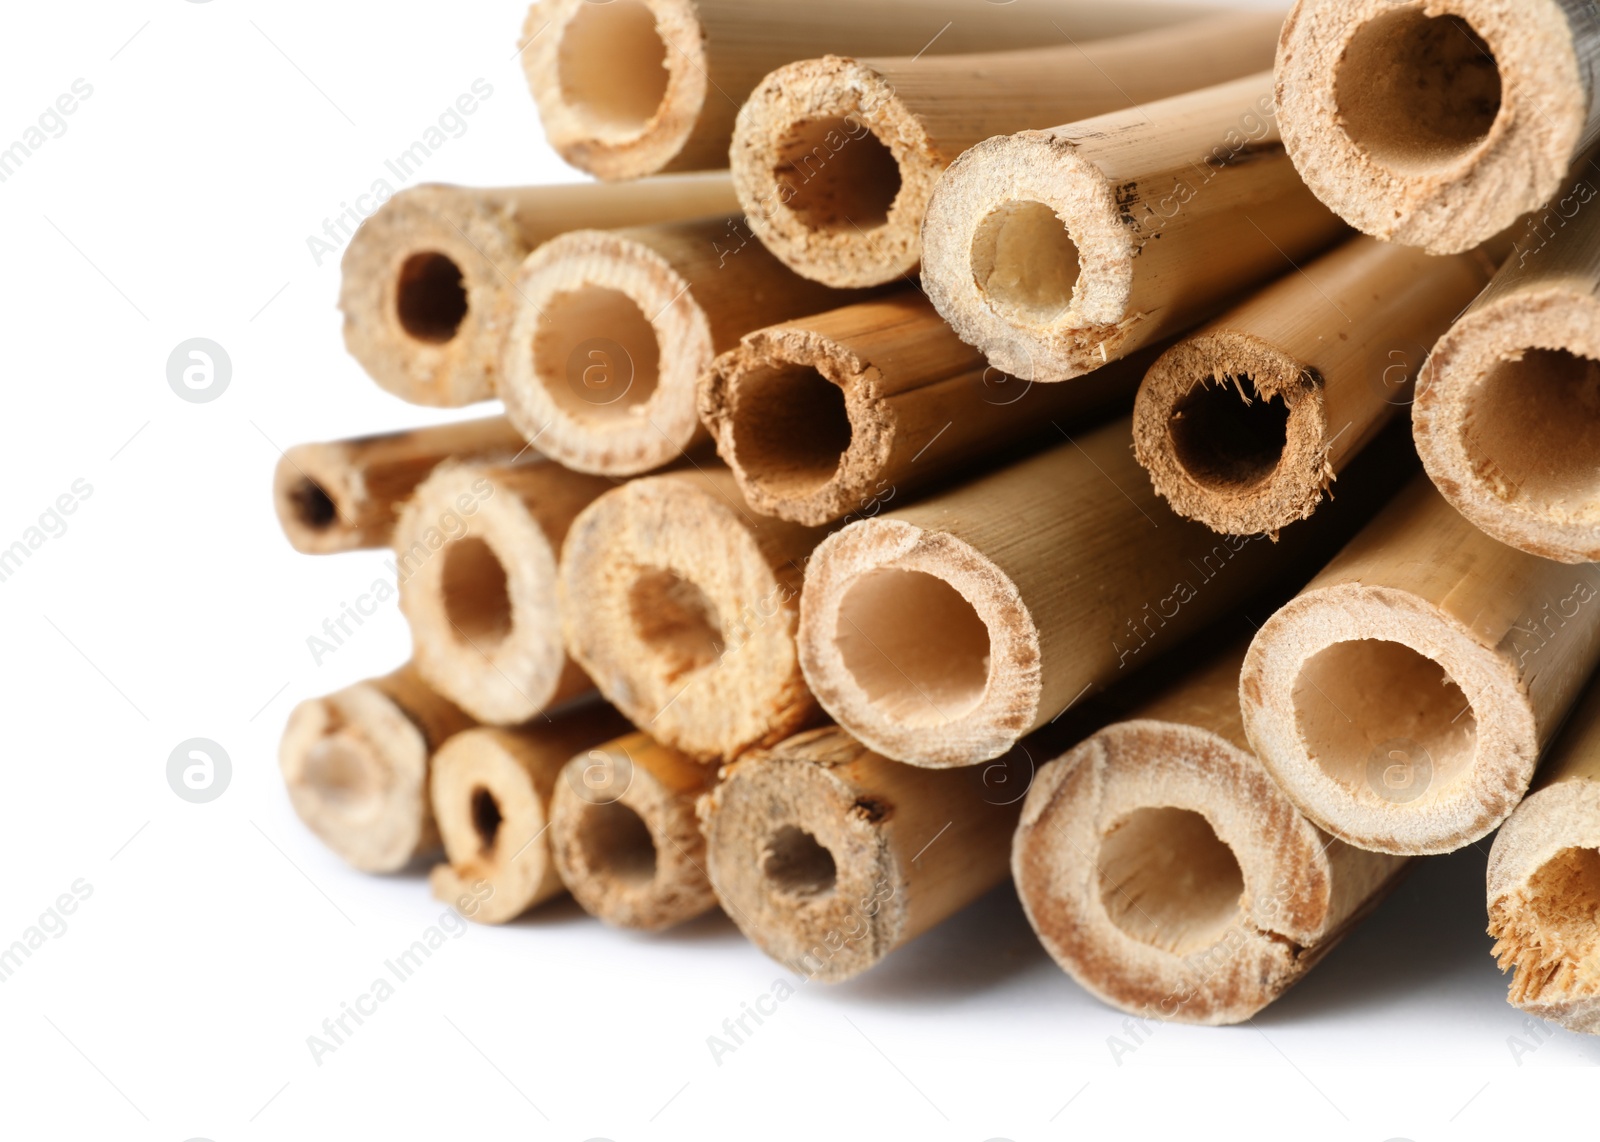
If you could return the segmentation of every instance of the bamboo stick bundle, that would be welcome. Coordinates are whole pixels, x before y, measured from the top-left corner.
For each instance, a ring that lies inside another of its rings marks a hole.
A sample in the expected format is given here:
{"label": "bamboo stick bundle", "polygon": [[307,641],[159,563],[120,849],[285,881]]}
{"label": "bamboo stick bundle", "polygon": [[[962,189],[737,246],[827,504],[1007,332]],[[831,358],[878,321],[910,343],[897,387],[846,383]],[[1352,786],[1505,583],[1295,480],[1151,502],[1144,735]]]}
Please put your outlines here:
{"label": "bamboo stick bundle", "polygon": [[483,723],[519,725],[551,706],[591,689],[590,681],[562,648],[556,554],[578,512],[611,486],[606,480],[569,471],[541,458],[506,466],[464,463],[443,464],[418,487],[400,515],[394,534],[401,608],[410,624],[417,667],[428,682]]}
{"label": "bamboo stick bundle", "polygon": [[980,7],[960,0],[826,0],[801,6],[758,0],[611,0],[603,5],[576,0],[540,0],[531,6],[523,31],[522,63],[549,142],[568,162],[603,179],[629,179],[661,171],[724,168],[738,107],[766,74],[783,64],[832,52],[872,56],[994,51],[1061,43],[1063,36],[1085,40],[1128,33],[1194,18],[1203,11],[1186,5],[1123,2],[1114,6],[1071,0],[1022,0]]}
{"label": "bamboo stick bundle", "polygon": [[1344,227],[1305,187],[1281,148],[1269,76],[1264,74],[1067,125],[990,139],[968,150],[949,168],[930,199],[923,228],[923,282],[931,300],[964,340],[979,347],[996,367],[1027,380],[1056,381],[1073,378],[1209,316],[1255,284],[1280,274],[1337,239]]}
{"label": "bamboo stick bundle", "polygon": [[921,257],[921,226],[930,196],[941,174],[961,153],[991,137],[1095,116],[1259,72],[1271,64],[1283,20],[1280,13],[1230,13],[1081,45],[1056,38],[1053,46],[1008,52],[856,59],[830,55],[784,65],[762,80],[739,111],[728,161],[749,226],[765,245],[799,274],[841,288],[889,283],[916,270]]}
{"label": "bamboo stick bundle", "polygon": [[1491,849],[1487,877],[1489,933],[1498,940],[1493,950],[1503,970],[1516,969],[1509,996],[1514,1006],[1577,1032],[1600,1033],[1600,685],[1590,683],[1589,692],[1542,771],[1538,789],[1523,802],[1501,828]]}
{"label": "bamboo stick bundle", "polygon": [[823,530],[758,516],[747,511],[731,473],[715,468],[637,479],[604,494],[576,518],[563,546],[560,570],[561,608],[568,651],[606,697],[659,742],[702,761],[724,760],[752,747],[773,745],[818,719],[817,705],[802,679],[794,641],[804,560],[823,534]]}
{"label": "bamboo stick bundle", "polygon": [[362,682],[327,695],[300,702],[291,713],[280,744],[279,762],[291,803],[302,821],[331,849],[358,870],[372,872],[393,872],[438,847],[439,837],[427,793],[431,758],[446,739],[474,725],[471,718],[428,686],[412,663],[388,675]]}
{"label": "bamboo stick bundle", "polygon": [[447,859],[430,871],[430,886],[436,898],[450,903],[467,897],[476,904],[469,917],[483,923],[504,924],[563,891],[548,835],[563,766],[573,753],[597,745],[626,728],[626,720],[604,703],[590,702],[548,720],[541,719],[520,727],[482,727],[461,732],[444,743],[435,756],[430,782],[430,798]]}
{"label": "bamboo stick bundle", "polygon": [[1252,746],[1299,809],[1329,834],[1365,849],[1407,855],[1448,852],[1484,837],[1511,813],[1528,788],[1540,752],[1553,736],[1600,656],[1600,566],[1565,566],[1508,548],[1473,528],[1420,476],[1256,635],[1239,683],[1245,724]]}
{"label": "bamboo stick bundle", "polygon": [[1313,513],[1342,471],[1408,400],[1428,349],[1493,275],[1495,266],[1481,250],[1442,259],[1361,236],[1293,273],[1167,350],[1150,370],[1139,391],[1134,414],[1134,452],[1161,496],[1180,514],[1232,534],[1272,533]]}
{"label": "bamboo stick bundle", "polygon": [[1286,23],[1276,69],[1284,142],[1310,187],[1336,212],[1367,234],[1440,253],[1456,253],[1478,245],[1554,197],[1573,162],[1600,136],[1600,95],[1593,76],[1600,65],[1600,12],[1590,0],[1453,0],[1425,5],[1404,0],[1299,0]]}
{"label": "bamboo stick bundle", "polygon": [[550,816],[550,843],[561,878],[584,910],[617,927],[659,932],[696,917],[716,905],[706,870],[705,844],[696,815],[696,800],[717,782],[717,768],[701,764],[637,731],[570,758],[555,789]]}

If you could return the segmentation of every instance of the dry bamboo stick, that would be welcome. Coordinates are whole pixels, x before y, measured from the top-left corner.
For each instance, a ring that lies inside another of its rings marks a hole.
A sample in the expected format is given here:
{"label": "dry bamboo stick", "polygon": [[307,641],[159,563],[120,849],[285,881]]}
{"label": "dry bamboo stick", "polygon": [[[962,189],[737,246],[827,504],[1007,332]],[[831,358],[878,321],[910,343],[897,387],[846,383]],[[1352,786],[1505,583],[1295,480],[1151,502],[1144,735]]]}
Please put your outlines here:
{"label": "dry bamboo stick", "polygon": [[1265,74],[1068,125],[991,139],[967,151],[948,169],[930,201],[923,229],[923,280],[929,296],[965,342],[978,346],[996,367],[1029,380],[1054,381],[1075,377],[1217,312],[1234,295],[1283,272],[1333,241],[1344,228],[1307,190],[1284,153],[1276,126],[1270,76]]}
{"label": "dry bamboo stick", "polygon": [[291,713],[280,744],[279,762],[291,802],[303,822],[330,848],[357,869],[370,872],[393,872],[438,846],[439,838],[427,793],[430,761],[444,740],[474,725],[470,717],[428,687],[411,663],[389,675],[359,683],[331,694],[299,703]]}
{"label": "dry bamboo stick", "polygon": [[523,34],[523,66],[550,144],[570,163],[603,179],[627,179],[662,171],[724,168],[738,107],[766,74],[785,63],[830,53],[879,56],[1007,50],[1124,34],[1193,18],[1205,11],[1184,5],[1123,2],[1114,6],[1066,0],[1017,0],[981,6],[959,0],[821,0],[799,6],[762,0],[541,0],[530,7]]}
{"label": "dry bamboo stick", "polygon": [[782,261],[801,275],[839,287],[877,286],[916,271],[921,255],[921,223],[939,175],[963,152],[992,136],[1076,121],[1259,72],[1271,64],[1283,19],[1281,13],[1233,13],[1081,45],[1059,41],[1049,47],[999,53],[854,59],[833,55],[791,63],[766,76],[739,111],[729,158],[736,189],[751,229]]}
{"label": "dry bamboo stick", "polygon": [[615,227],[700,217],[732,208],[735,201],[728,176],[716,172],[614,187],[583,185],[483,189],[429,184],[398,192],[358,228],[343,258],[340,306],[345,316],[345,346],[382,388],[406,400],[423,405],[458,406],[491,399],[513,299],[509,285],[529,252],[561,232],[584,227]]}
{"label": "dry bamboo stick", "polygon": [[1387,892],[1407,863],[1403,858],[1367,852],[1331,839],[1298,812],[1249,748],[1239,714],[1238,677],[1246,646],[1242,642],[1203,663],[1125,720],[1106,727],[1039,771],[1026,800],[1013,847],[1012,867],[1024,908],[1047,950],[1063,969],[1102,1001],[1140,1016],[1211,1025],[1243,1022],[1275,1000],[1328,952]]}
{"label": "dry bamboo stick", "polygon": [[573,524],[562,551],[560,578],[567,647],[604,695],[663,744],[705,761],[728,759],[751,747],[773,745],[817,719],[817,707],[801,676],[794,639],[803,562],[824,532],[748,512],[730,472],[717,468],[637,479],[599,497]]}
{"label": "dry bamboo stick", "polygon": [[553,803],[564,764],[575,752],[593,747],[625,729],[626,721],[611,707],[595,702],[516,728],[481,727],[457,734],[444,743],[435,756],[430,783],[430,798],[447,859],[430,872],[430,886],[437,899],[450,902],[469,897],[477,904],[470,917],[482,923],[504,924],[564,890],[553,856],[551,837]]}
{"label": "dry bamboo stick", "polygon": [[1313,513],[1340,473],[1410,398],[1415,378],[1430,347],[1486,284],[1496,267],[1479,251],[1442,259],[1361,236],[1293,273],[1168,350],[1147,374],[1133,412],[1135,453],[1161,496],[1180,514],[1230,534],[1272,533]]}
{"label": "dry bamboo stick", "polygon": [[857,299],[863,295],[837,292],[795,276],[749,236],[735,216],[720,216],[696,221],[611,231],[576,231],[547,243],[527,259],[516,282],[517,303],[497,384],[511,419],[541,450],[577,470],[622,476],[639,474],[666,465],[705,436],[695,410],[695,383],[714,358],[751,330]]}
{"label": "dry bamboo stick", "polygon": [[1286,23],[1276,70],[1284,143],[1309,185],[1334,211],[1367,234],[1443,254],[1471,249],[1555,196],[1573,161],[1600,137],[1600,95],[1594,80],[1600,61],[1600,12],[1590,0],[1299,0]]}
{"label": "dry bamboo stick", "polygon": [[716,905],[706,870],[705,844],[696,815],[696,800],[717,781],[717,768],[702,765],[637,731],[570,758],[552,799],[549,842],[563,881],[583,909],[610,924],[627,929],[661,931],[696,917]]}
{"label": "dry bamboo stick", "polygon": [[1319,828],[1364,849],[1408,855],[1448,852],[1484,837],[1509,815],[1526,792],[1538,758],[1600,658],[1600,567],[1560,565],[1504,546],[1473,528],[1419,475],[1399,498],[1360,533],[1301,593],[1260,628],[1240,677],[1243,714],[1250,741],[1290,798]]}
{"label": "dry bamboo stick", "polygon": [[1117,363],[1069,385],[1033,386],[989,367],[980,353],[961,341],[919,292],[908,291],[750,333],[700,378],[699,412],[749,504],[758,512],[817,526],[855,512],[871,513],[897,498],[902,504],[914,492],[968,462],[997,453],[1059,420],[1073,430],[1127,404],[1149,358]]}
{"label": "dry bamboo stick", "polygon": [[1520,805],[1499,832],[1490,853],[1487,877],[1489,933],[1498,940],[1493,950],[1503,970],[1516,969],[1508,998],[1517,1007],[1574,1031],[1600,1034],[1600,682],[1598,678],[1540,773],[1540,788]]}
{"label": "dry bamboo stick", "polygon": [[557,552],[578,512],[612,485],[604,479],[567,471],[552,461],[538,459],[507,466],[450,463],[439,467],[415,492],[396,525],[394,540],[402,610],[411,626],[417,667],[430,683],[484,723],[504,725],[521,724],[550,706],[588,690],[592,684],[562,648],[557,579]]}

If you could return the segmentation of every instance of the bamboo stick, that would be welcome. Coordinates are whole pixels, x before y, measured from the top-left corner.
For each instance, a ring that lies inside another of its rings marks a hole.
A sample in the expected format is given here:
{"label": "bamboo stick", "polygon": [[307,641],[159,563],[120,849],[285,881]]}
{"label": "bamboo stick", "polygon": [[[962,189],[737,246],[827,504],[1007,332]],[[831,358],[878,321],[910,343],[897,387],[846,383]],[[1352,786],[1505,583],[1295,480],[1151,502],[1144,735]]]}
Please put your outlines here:
{"label": "bamboo stick", "polygon": [[382,388],[406,400],[422,405],[459,406],[491,399],[513,299],[509,284],[530,251],[561,232],[584,227],[614,227],[699,217],[732,208],[736,201],[726,174],[710,173],[615,187],[580,185],[521,188],[475,188],[430,184],[399,191],[360,225],[342,258],[341,306],[346,347]]}
{"label": "bamboo stick", "polygon": [[1282,149],[1275,120],[1270,76],[1264,74],[1060,127],[990,139],[967,151],[949,168],[929,202],[923,229],[923,281],[931,300],[964,340],[980,348],[996,368],[1040,382],[1070,379],[1224,309],[1230,297],[1283,272],[1334,241],[1344,228],[1304,187]]}
{"label": "bamboo stick", "polygon": [[1299,0],[1285,25],[1276,68],[1284,141],[1310,187],[1335,211],[1366,234],[1440,253],[1458,253],[1479,244],[1557,195],[1570,164],[1600,137],[1600,95],[1593,78],[1600,63],[1600,12],[1590,0],[1454,0],[1426,5],[1405,0]]}
{"label": "bamboo stick", "polygon": [[746,220],[758,238],[796,273],[840,288],[888,283],[916,271],[921,255],[920,232],[929,197],[944,170],[964,151],[993,136],[1088,118],[1259,72],[1271,64],[1283,19],[1280,12],[1227,14],[1081,45],[1055,39],[1053,46],[1007,52],[855,59],[832,55],[783,65],[760,82],[738,113],[729,161]]}
{"label": "bamboo stick", "polygon": [[355,684],[325,696],[300,702],[290,714],[280,745],[279,762],[293,809],[313,833],[354,868],[369,872],[393,872],[436,848],[440,839],[427,795],[430,760],[445,739],[474,725],[471,718],[427,686],[412,663],[388,675]]}
{"label": "bamboo stick", "polygon": [[609,700],[662,743],[706,762],[730,758],[749,748],[775,744],[817,719],[818,710],[800,672],[794,640],[803,563],[823,531],[754,515],[746,509],[733,478],[725,469],[706,469],[634,480],[600,497],[574,521],[562,551],[560,578],[565,635],[570,653]]}
{"label": "bamboo stick", "polygon": [[717,780],[717,771],[635,732],[570,758],[555,789],[550,818],[550,843],[562,879],[583,909],[616,927],[660,932],[701,914],[716,905],[706,871],[705,843],[696,816],[696,802]]}
{"label": "bamboo stick", "polygon": [[1540,751],[1549,742],[1600,656],[1600,567],[1561,565],[1505,547],[1472,527],[1420,476],[1296,597],[1260,628],[1240,677],[1244,720],[1252,745],[1296,806],[1323,830],[1361,848],[1410,856],[1451,851],[1482,838],[1508,816],[1526,792]]}
{"label": "bamboo stick", "polygon": [[1139,391],[1134,414],[1135,454],[1161,496],[1179,513],[1223,533],[1272,533],[1313,513],[1345,467],[1410,399],[1416,375],[1430,347],[1493,275],[1495,265],[1480,250],[1442,259],[1363,237],[1351,241],[1275,284],[1168,350],[1150,370]]}

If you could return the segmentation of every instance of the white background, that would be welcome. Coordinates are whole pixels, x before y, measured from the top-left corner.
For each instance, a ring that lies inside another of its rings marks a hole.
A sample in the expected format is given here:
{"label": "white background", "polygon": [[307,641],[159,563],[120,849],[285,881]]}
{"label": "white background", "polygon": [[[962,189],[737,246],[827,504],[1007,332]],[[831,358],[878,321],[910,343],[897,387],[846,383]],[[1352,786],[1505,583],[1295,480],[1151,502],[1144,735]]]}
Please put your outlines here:
{"label": "white background", "polygon": [[[1166,1133],[1420,1140],[1529,1134],[1541,1120],[1592,1116],[1597,1042],[1523,1024],[1488,953],[1482,885],[1486,845],[1425,863],[1379,915],[1253,1026],[1213,1030],[1164,1025],[1138,1035],[1058,972],[1036,943],[1008,887],[849,985],[806,984],[737,1051],[715,1064],[705,1040],[783,975],[718,915],[654,939],[608,931],[563,901],[503,929],[475,927],[440,951],[337,1051],[315,1064],[306,1042],[442,912],[419,877],[365,878],[326,853],[290,812],[275,765],[276,739],[292,702],[390,669],[409,653],[399,613],[384,614],[317,666],[305,640],[384,572],[381,552],[317,559],[295,555],[277,532],[268,487],[279,446],[444,419],[382,394],[342,352],[336,258],[316,266],[306,242],[481,76],[495,93],[422,171],[422,178],[494,185],[574,179],[546,147],[515,59],[519,2],[110,1],[5,5],[0,146],[8,145],[80,77],[94,93],[0,190],[0,315],[6,334],[0,548],[19,538],[79,478],[94,492],[0,590],[6,745],[0,800],[0,946],[14,940],[79,877],[93,894],[0,990],[0,1133],[16,1138],[208,1139],[493,1136],[563,1139],[732,1136],[1029,1139]],[[232,385],[215,403],[186,404],[168,388],[164,367],[174,345],[196,335],[220,342],[233,360]],[[222,743],[234,762],[231,786],[209,805],[180,801],[165,781],[168,752],[197,735]],[[908,53],[938,29],[907,28]],[[1114,1059],[1110,1036],[1138,1049]]]}

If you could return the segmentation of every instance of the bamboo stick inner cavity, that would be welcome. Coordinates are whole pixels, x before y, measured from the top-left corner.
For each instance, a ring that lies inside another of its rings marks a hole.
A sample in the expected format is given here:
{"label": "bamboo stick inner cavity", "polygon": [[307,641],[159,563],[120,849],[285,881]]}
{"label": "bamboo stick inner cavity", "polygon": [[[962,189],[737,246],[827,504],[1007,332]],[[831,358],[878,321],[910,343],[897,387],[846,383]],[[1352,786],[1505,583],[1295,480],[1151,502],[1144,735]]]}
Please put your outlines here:
{"label": "bamboo stick inner cavity", "polygon": [[778,161],[773,170],[775,183],[793,190],[785,205],[807,228],[819,231],[870,230],[884,225],[902,185],[899,165],[888,147],[876,134],[846,117],[826,117],[795,122],[777,148]]}
{"label": "bamboo stick inner cavity", "polygon": [[288,496],[295,518],[308,528],[315,531],[323,531],[336,522],[339,515],[336,505],[325,489],[312,478],[306,477],[296,482],[289,491]]}
{"label": "bamboo stick inner cavity", "polygon": [[568,110],[584,127],[606,142],[626,142],[641,135],[657,115],[666,96],[669,82],[667,44],[659,33],[654,12],[640,0],[611,0],[605,3],[582,3],[560,32],[558,60],[559,91]]}
{"label": "bamboo stick inner cavity", "polygon": [[1261,396],[1249,376],[1216,379],[1203,378],[1174,407],[1168,428],[1175,458],[1187,473],[1201,485],[1218,490],[1238,490],[1263,482],[1278,469],[1288,440],[1289,408],[1280,395]]}
{"label": "bamboo stick inner cavity", "polygon": [[1528,500],[1560,510],[1600,501],[1600,361],[1559,349],[1529,349],[1514,358],[1505,360],[1489,371],[1470,400],[1465,432],[1468,457],[1475,461],[1482,479],[1503,498]]}
{"label": "bamboo stick inner cavity", "polygon": [[574,832],[588,868],[632,886],[645,886],[655,879],[657,871],[657,850],[648,826],[635,810],[619,801],[611,802],[584,802],[578,807]]}
{"label": "bamboo stick inner cavity", "polygon": [[785,825],[775,832],[763,849],[762,870],[764,875],[780,893],[793,897],[812,898],[832,892],[837,884],[837,867],[834,855],[809,832],[794,825]]}
{"label": "bamboo stick inner cavity", "polygon": [[835,479],[852,440],[853,430],[842,389],[816,369],[801,365],[782,365],[749,373],[742,381],[730,416],[734,447],[746,477],[777,495],[793,497],[808,495]]}
{"label": "bamboo stick inner cavity", "polygon": [[493,794],[487,787],[479,786],[473,790],[470,801],[470,810],[473,827],[479,838],[481,851],[485,854],[492,854],[496,846],[500,827],[504,819],[501,809]]}
{"label": "bamboo stick inner cavity", "polygon": [[971,265],[975,283],[991,308],[1005,318],[1018,324],[1048,326],[1060,321],[1073,307],[1080,275],[1079,250],[1063,221],[1051,207],[1036,200],[1008,201],[988,214],[975,230],[971,250]]}
{"label": "bamboo stick inner cavity", "polygon": [[301,780],[347,819],[354,819],[374,815],[382,809],[386,769],[381,758],[365,740],[347,733],[334,733],[319,740],[306,751]]}
{"label": "bamboo stick inner cavity", "polygon": [[654,327],[636,301],[621,291],[593,285],[557,293],[541,307],[533,348],[534,373],[554,404],[568,415],[585,424],[597,426],[634,422],[634,409],[648,401],[655,392],[659,377],[660,344]]}
{"label": "bamboo stick inner cavity", "polygon": [[637,575],[629,592],[629,609],[636,633],[648,648],[664,660],[666,681],[675,683],[684,676],[719,662],[725,648],[724,635],[715,605],[697,584],[668,569],[645,567]]}
{"label": "bamboo stick inner cavity", "polygon": [[1179,956],[1213,946],[1239,918],[1244,885],[1242,869],[1231,848],[1221,840],[1203,815],[1192,810],[1167,806],[1139,808],[1114,825],[1101,841],[1098,864],[1101,899],[1108,916],[1127,936]]}
{"label": "bamboo stick inner cavity", "polygon": [[459,639],[474,644],[499,644],[512,630],[512,609],[506,571],[495,551],[484,539],[468,536],[445,546],[440,581],[440,597],[444,611]]}
{"label": "bamboo stick inner cavity", "polygon": [[437,251],[422,251],[409,256],[401,266],[396,285],[396,310],[401,327],[414,339],[430,344],[446,344],[455,337],[468,312],[468,297],[459,265],[448,256]]}

